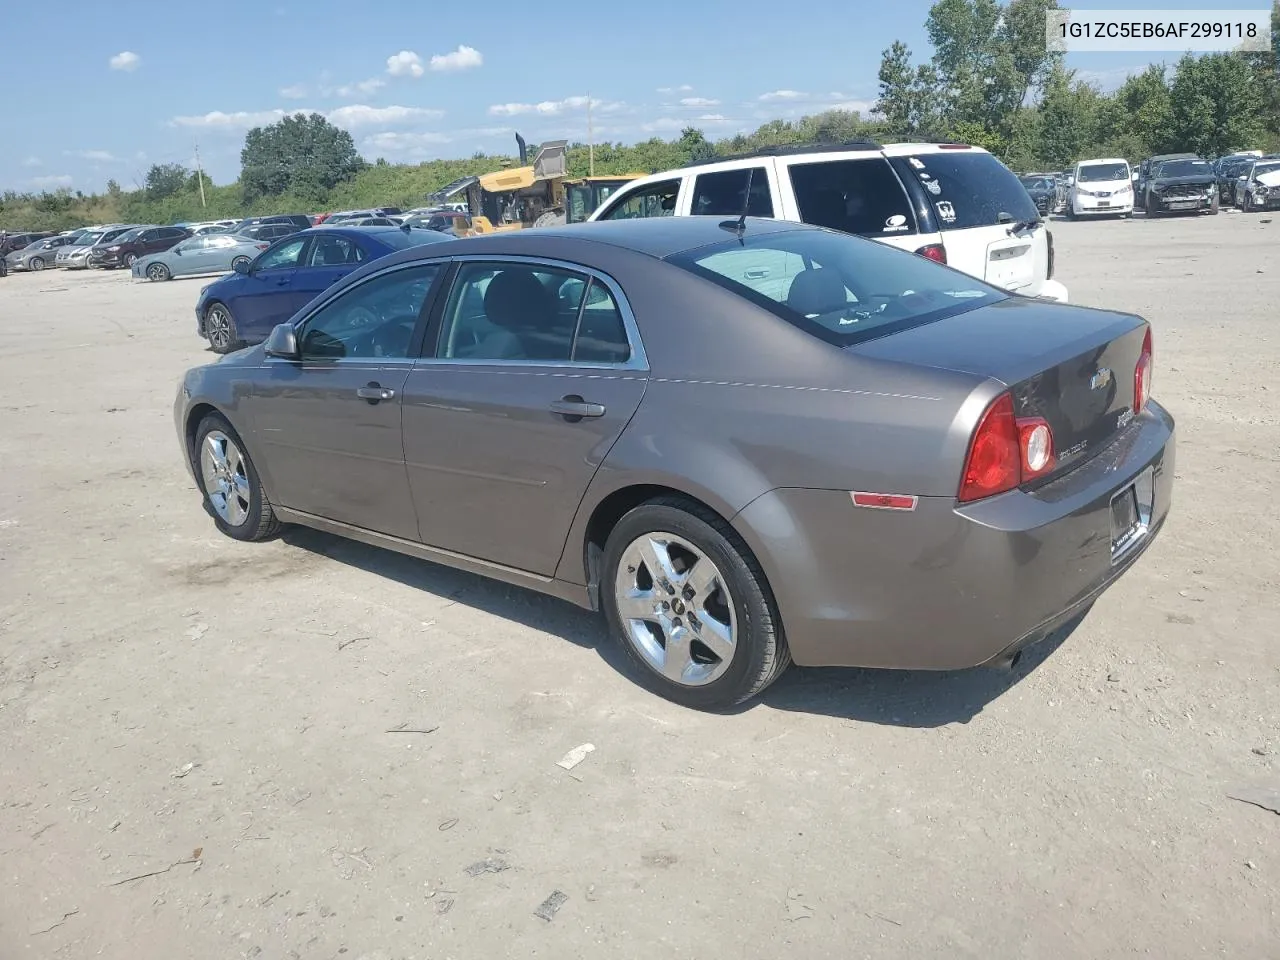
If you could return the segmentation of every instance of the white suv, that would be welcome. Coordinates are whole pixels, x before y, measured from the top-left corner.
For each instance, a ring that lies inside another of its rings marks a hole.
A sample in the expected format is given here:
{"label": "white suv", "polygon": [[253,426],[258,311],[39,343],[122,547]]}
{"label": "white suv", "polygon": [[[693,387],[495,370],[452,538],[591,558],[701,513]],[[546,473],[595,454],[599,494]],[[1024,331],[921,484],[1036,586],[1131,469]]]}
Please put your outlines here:
{"label": "white suv", "polygon": [[1052,279],[1054,263],[1053,240],[1023,185],[1013,173],[986,150],[961,144],[906,143],[883,146],[867,140],[848,144],[770,149],[740,158],[702,163],[638,179],[617,190],[588,220],[602,220],[674,215],[757,216],[804,222],[852,233],[926,256],[1021,295],[1067,302],[1067,288]]}

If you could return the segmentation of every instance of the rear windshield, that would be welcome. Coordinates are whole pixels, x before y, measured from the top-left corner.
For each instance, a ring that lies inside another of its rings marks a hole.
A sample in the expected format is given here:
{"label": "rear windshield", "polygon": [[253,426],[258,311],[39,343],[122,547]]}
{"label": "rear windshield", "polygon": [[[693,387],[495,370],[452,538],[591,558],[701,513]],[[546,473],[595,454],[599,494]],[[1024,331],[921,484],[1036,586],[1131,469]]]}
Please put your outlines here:
{"label": "rear windshield", "polygon": [[1104,163],[1087,165],[1079,167],[1076,180],[1080,182],[1106,182],[1129,179],[1129,172],[1126,165],[1122,163]]}
{"label": "rear windshield", "polygon": [[1051,190],[1055,188],[1055,184],[1053,178],[1043,177],[1021,177],[1021,181],[1028,190]]}
{"label": "rear windshield", "polygon": [[889,236],[916,232],[916,223],[908,196],[888,162],[878,155],[873,157],[844,159],[826,162],[791,163],[788,168],[802,222],[864,236]]}
{"label": "rear windshield", "polygon": [[990,226],[1004,223],[1039,220],[1039,214],[1034,203],[1017,177],[998,159],[986,152],[969,150],[947,150],[908,157],[908,162],[925,189],[935,209],[942,231]]}
{"label": "rear windshield", "polygon": [[784,320],[829,343],[846,346],[947,317],[1007,298],[1006,293],[960,272],[884,244],[826,230],[796,230],[751,237],[749,224],[745,236],[673,255],[668,261],[769,310]]}
{"label": "rear windshield", "polygon": [[1203,175],[1212,175],[1212,169],[1209,163],[1203,160],[1173,160],[1163,162],[1158,168],[1157,173],[1158,177],[1177,177]]}

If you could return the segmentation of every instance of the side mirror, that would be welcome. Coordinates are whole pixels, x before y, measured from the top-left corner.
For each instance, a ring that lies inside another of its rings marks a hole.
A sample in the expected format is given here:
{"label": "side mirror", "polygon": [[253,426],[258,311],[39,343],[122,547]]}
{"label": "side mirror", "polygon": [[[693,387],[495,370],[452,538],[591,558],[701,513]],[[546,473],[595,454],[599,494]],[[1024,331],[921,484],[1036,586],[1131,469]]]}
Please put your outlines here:
{"label": "side mirror", "polygon": [[1239,182],[1247,182],[1247,177],[1243,175],[1242,175],[1237,178]]}
{"label": "side mirror", "polygon": [[250,274],[250,263],[242,260],[237,260],[233,265],[234,272],[246,276]]}
{"label": "side mirror", "polygon": [[265,356],[288,360],[300,360],[300,351],[295,329],[291,323],[285,322],[274,327],[265,344],[264,350]]}
{"label": "side mirror", "polygon": [[180,244],[179,246],[173,248],[173,252],[177,255],[183,255],[183,250]]}

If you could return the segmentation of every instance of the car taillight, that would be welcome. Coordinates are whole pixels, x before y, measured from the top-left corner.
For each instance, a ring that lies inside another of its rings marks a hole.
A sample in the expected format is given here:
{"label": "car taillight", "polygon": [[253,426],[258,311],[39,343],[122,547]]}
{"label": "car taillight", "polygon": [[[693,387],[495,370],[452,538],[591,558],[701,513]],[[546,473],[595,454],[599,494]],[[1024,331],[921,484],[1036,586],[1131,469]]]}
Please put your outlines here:
{"label": "car taillight", "polygon": [[946,250],[942,244],[938,243],[920,247],[913,252],[918,255],[942,264],[947,264],[947,259]]}
{"label": "car taillight", "polygon": [[260,250],[264,250],[269,247],[269,243],[259,243],[255,246]]}
{"label": "car taillight", "polygon": [[1053,236],[1051,231],[1046,230],[1048,249],[1047,272],[1046,279],[1052,279],[1054,274],[1055,262],[1055,252]]}
{"label": "car taillight", "polygon": [[1143,411],[1150,396],[1153,367],[1152,338],[1150,326],[1145,334],[1140,355],[1135,367],[1134,380],[1134,394],[1133,411],[1135,415]]}
{"label": "car taillight", "polygon": [[1014,413],[1012,394],[1004,393],[990,404],[980,420],[972,438],[964,467],[958,498],[959,502],[971,502],[1011,490],[1025,482],[1043,476],[1052,470],[1056,460],[1051,426],[1041,417],[1017,418]]}

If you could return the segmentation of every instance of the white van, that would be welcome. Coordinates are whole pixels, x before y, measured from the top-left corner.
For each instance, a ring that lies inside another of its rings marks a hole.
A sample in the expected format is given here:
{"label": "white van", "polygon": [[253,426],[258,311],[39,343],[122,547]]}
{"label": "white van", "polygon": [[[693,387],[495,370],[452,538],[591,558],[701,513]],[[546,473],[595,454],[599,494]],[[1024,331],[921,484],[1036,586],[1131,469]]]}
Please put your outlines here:
{"label": "white van", "polygon": [[1066,302],[1068,289],[1053,279],[1054,257],[1052,236],[1023,185],[1009,169],[984,149],[962,144],[903,143],[883,146],[868,140],[848,144],[773,148],[738,158],[699,163],[637,179],[616,190],[588,219],[592,221],[644,217],[704,215],[737,217],[743,214],[808,223],[858,235],[922,255],[1024,296]]}
{"label": "white van", "polygon": [[1067,205],[1067,216],[1072,219],[1081,216],[1132,216],[1134,205],[1133,173],[1127,160],[1120,158],[1109,158],[1077,162],[1073,171],[1074,179]]}

